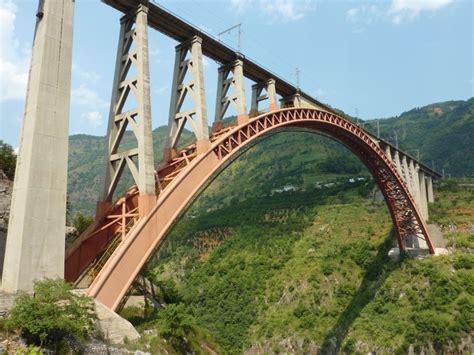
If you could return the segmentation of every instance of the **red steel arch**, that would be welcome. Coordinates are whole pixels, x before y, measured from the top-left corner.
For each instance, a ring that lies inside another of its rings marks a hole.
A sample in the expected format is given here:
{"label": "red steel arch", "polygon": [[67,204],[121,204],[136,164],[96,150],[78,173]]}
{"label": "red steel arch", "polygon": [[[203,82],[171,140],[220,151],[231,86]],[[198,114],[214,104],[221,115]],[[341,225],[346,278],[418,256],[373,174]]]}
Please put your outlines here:
{"label": "red steel arch", "polygon": [[[140,219],[114,250],[94,279],[88,290],[88,294],[96,298],[112,309],[116,309],[142,267],[162,241],[169,229],[193,198],[213,175],[221,169],[244,147],[258,138],[278,128],[293,127],[302,127],[320,132],[337,140],[349,148],[368,168],[383,193],[395,228],[398,244],[401,251],[405,251],[405,241],[408,236],[416,236],[424,239],[428,246],[430,253],[434,254],[434,248],[428,233],[426,225],[402,177],[398,174],[397,169],[379,146],[365,131],[352,122],[333,113],[318,109],[306,108],[289,108],[263,114],[212,138],[213,142],[209,150],[191,160],[196,148],[190,147],[180,152],[177,159],[157,172],[159,194],[156,205],[148,215]],[[97,231],[106,228],[96,225],[91,234],[96,237],[82,236],[67,254],[66,265],[66,279],[74,280],[83,271],[84,267],[76,268],[81,261],[81,254],[88,255],[89,260],[95,258],[83,250],[86,244],[97,245],[106,244]],[[120,205],[124,209],[128,202],[136,200],[136,191],[131,190]],[[117,217],[118,203],[111,211],[112,217]],[[132,206],[130,216],[136,211]],[[124,226],[127,220],[122,216]]]}

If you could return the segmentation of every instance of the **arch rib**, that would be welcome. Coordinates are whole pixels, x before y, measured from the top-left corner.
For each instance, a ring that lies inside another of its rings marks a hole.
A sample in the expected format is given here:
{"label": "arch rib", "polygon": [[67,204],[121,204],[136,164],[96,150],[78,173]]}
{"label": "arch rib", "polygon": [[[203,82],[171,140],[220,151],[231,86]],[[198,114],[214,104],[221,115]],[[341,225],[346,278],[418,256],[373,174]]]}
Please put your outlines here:
{"label": "arch rib", "polygon": [[[411,236],[420,237],[426,241],[430,254],[435,252],[425,224],[404,181],[393,164],[378,145],[360,127],[349,121],[332,113],[318,109],[304,108],[291,108],[271,112],[254,118],[212,139],[213,143],[208,151],[188,161],[183,167],[173,163],[157,172],[161,188],[157,202],[153,209],[133,227],[113,253],[88,289],[88,293],[113,309],[117,307],[144,264],[163,240],[170,228],[204,184],[244,147],[256,139],[278,128],[293,127],[301,127],[314,130],[330,136],[344,144],[361,159],[371,172],[384,195],[395,227],[400,251],[406,251],[406,239]],[[186,157],[186,152],[192,152],[196,149],[191,146],[181,153]],[[168,185],[162,184],[168,178]]]}

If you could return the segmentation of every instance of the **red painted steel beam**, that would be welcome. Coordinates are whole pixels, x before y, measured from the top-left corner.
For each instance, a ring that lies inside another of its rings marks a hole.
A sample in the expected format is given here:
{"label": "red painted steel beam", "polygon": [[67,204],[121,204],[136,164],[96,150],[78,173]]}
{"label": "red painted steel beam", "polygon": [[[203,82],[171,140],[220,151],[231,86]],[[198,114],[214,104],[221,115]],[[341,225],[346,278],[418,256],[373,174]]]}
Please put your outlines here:
{"label": "red painted steel beam", "polygon": [[363,130],[354,123],[327,111],[312,109],[284,109],[253,118],[249,122],[236,127],[214,141],[211,149],[195,158],[173,178],[169,184],[160,194],[153,210],[136,225],[114,252],[88,290],[89,295],[95,297],[113,310],[117,307],[145,263],[164,239],[168,231],[205,184],[238,155],[240,151],[253,142],[277,129],[301,127],[320,132],[339,141],[355,153],[369,169],[384,195],[394,224],[400,249],[405,251],[405,239],[411,235],[421,235],[427,242],[431,254],[435,252],[425,223],[404,181],[378,144]]}

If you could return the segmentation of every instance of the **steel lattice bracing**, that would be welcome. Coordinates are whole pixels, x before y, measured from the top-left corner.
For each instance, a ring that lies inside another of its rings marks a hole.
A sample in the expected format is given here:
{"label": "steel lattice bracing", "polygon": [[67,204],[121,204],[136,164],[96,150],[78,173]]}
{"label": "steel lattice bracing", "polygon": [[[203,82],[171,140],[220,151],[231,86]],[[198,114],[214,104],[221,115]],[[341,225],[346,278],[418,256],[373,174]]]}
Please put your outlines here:
{"label": "steel lattice bracing", "polygon": [[[147,6],[139,5],[136,11],[123,17],[121,21],[121,25],[110,110],[107,137],[108,141],[107,152],[107,164],[102,201],[110,203],[115,190],[125,168],[128,167],[141,195],[155,195],[154,161],[151,122],[150,87],[148,51],[148,37]],[[129,149],[121,149],[122,140],[127,127],[131,127],[137,143],[136,147]]]}
{"label": "steel lattice bracing", "polygon": [[[295,127],[302,127],[323,133],[339,141],[350,149],[367,166],[384,195],[393,221],[400,250],[406,250],[406,241],[410,238],[421,239],[426,242],[430,252],[435,253],[424,221],[406,185],[395,166],[376,142],[362,129],[354,123],[327,111],[303,108],[292,108],[279,110],[256,117],[247,122],[237,126],[223,134],[211,138],[212,146],[200,155],[195,154],[195,145],[178,152],[179,163],[173,162],[156,172],[161,183],[167,179],[168,183],[159,192],[157,203],[148,215],[138,221],[119,245],[115,246],[111,255],[98,273],[88,290],[89,294],[113,309],[117,307],[140,270],[153,252],[160,244],[175,221],[204,185],[248,145],[274,130]],[[133,206],[136,192],[132,191],[125,200]],[[88,239],[86,237],[83,242],[94,243],[94,239],[100,240],[97,234]],[[100,231],[106,230],[106,225],[99,228]]]}

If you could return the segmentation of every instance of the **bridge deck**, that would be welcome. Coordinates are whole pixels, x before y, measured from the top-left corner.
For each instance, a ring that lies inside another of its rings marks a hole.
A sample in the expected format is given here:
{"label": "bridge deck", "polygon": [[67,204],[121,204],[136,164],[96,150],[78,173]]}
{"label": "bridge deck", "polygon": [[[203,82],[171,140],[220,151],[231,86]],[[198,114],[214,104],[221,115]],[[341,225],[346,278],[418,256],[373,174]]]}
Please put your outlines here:
{"label": "bridge deck", "polygon": [[[196,35],[202,38],[202,50],[203,54],[222,64],[231,62],[236,59],[238,55],[242,55],[244,75],[248,78],[256,82],[261,82],[271,78],[275,79],[276,92],[283,97],[294,95],[298,91],[304,99],[318,107],[339,115],[343,113],[319,101],[313,97],[297,88],[293,85],[274,73],[263,67],[256,62],[244,56],[211,35],[189,23],[175,14],[151,1],[149,3],[148,23],[150,27],[174,39],[180,43]],[[142,1],[140,0],[101,0],[106,4],[125,14],[129,13],[135,9]],[[379,138],[369,133],[376,140],[381,140],[384,145],[389,145],[393,150],[397,150],[404,155],[409,156],[412,160],[417,161],[421,169],[427,174],[435,178],[439,178],[442,176],[425,164],[397,148],[390,143]]]}

